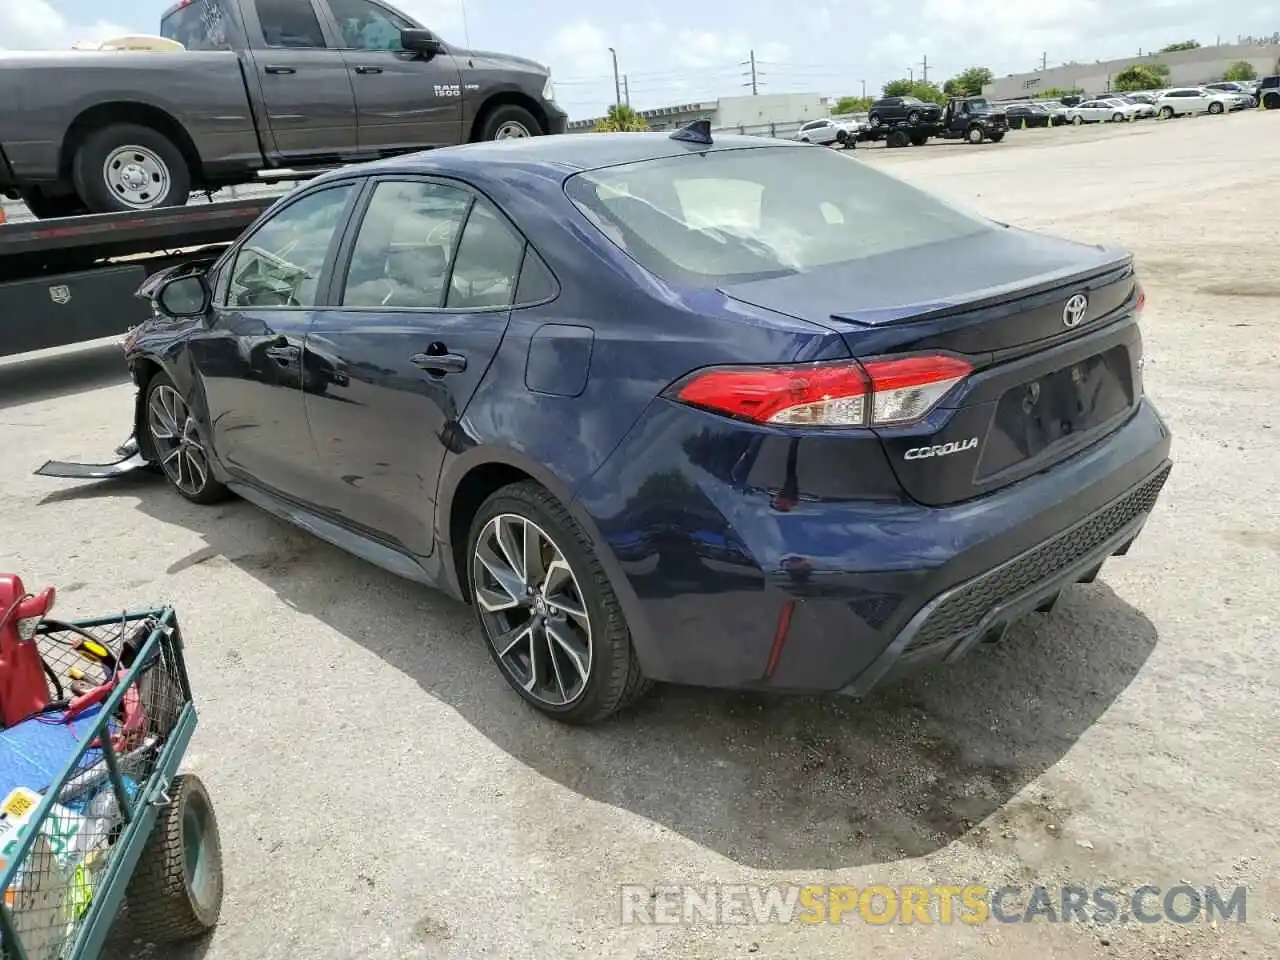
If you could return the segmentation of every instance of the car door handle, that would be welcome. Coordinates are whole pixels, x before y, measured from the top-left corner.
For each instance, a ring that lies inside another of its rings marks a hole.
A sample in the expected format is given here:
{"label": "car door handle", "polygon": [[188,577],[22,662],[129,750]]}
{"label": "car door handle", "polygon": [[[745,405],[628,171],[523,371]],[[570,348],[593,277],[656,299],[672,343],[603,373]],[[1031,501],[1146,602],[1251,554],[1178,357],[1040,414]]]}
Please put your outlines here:
{"label": "car door handle", "polygon": [[265,73],[273,75],[291,75],[296,73],[295,68],[286,66],[274,65],[266,65],[264,68]]}
{"label": "car door handle", "polygon": [[383,73],[382,68],[374,66],[365,66],[356,66],[354,70],[357,74],[368,75],[379,74]]}
{"label": "car door handle", "polygon": [[265,349],[265,355],[269,358],[274,359],[282,363],[287,363],[297,359],[300,353],[299,347],[294,346],[272,346]]}
{"label": "car door handle", "polygon": [[449,353],[432,354],[421,353],[413,356],[410,360],[412,364],[430,373],[446,374],[464,372],[467,367],[467,361],[464,355]]}

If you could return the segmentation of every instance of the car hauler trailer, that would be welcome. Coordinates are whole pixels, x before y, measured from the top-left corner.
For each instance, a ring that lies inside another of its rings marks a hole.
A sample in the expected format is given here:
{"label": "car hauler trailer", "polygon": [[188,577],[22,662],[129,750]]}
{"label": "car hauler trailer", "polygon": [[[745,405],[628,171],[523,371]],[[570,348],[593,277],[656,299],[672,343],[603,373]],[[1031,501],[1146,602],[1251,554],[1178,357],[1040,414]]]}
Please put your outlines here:
{"label": "car hauler trailer", "polygon": [[[283,193],[275,192],[237,199],[139,211],[0,223],[0,357],[74,344],[120,334],[150,316],[150,304],[133,295],[148,276],[178,260],[190,257],[192,250],[226,247]],[[289,179],[306,179],[315,174],[288,171]]]}

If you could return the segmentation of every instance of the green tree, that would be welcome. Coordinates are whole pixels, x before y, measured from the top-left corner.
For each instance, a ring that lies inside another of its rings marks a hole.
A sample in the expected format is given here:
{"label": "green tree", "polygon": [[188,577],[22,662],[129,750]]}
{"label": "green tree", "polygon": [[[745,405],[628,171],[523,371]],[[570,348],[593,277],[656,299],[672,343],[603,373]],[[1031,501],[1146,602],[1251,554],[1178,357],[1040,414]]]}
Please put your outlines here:
{"label": "green tree", "polygon": [[1152,89],[1162,86],[1164,81],[1164,76],[1150,65],[1146,64],[1137,64],[1126,68],[1117,73],[1112,79],[1112,88],[1120,92]]}
{"label": "green tree", "polygon": [[1057,100],[1063,97],[1075,95],[1078,96],[1082,95],[1086,92],[1080,88],[1058,88],[1046,88],[1036,93],[1034,99],[1048,99]]}
{"label": "green tree", "polygon": [[595,132],[640,132],[648,129],[646,120],[629,106],[625,105],[616,105],[609,107],[607,115],[596,122]]}
{"label": "green tree", "polygon": [[842,115],[865,112],[869,109],[874,100],[870,97],[841,96],[837,99],[832,110],[834,115]]}
{"label": "green tree", "polygon": [[1241,60],[1234,63],[1224,72],[1223,79],[1229,81],[1251,81],[1257,79],[1257,71],[1249,61]]}
{"label": "green tree", "polygon": [[992,83],[994,79],[992,71],[988,68],[975,66],[967,69],[945,83],[943,87],[943,92],[955,96],[978,96],[982,94],[984,85]]}
{"label": "green tree", "polygon": [[883,96],[890,97],[913,96],[923,101],[942,104],[946,102],[947,96],[934,83],[903,79],[891,81],[883,87]]}
{"label": "green tree", "polygon": [[1199,42],[1194,40],[1185,40],[1187,41],[1175,42],[1161,48],[1160,53],[1169,53],[1193,50],[1201,48]]}

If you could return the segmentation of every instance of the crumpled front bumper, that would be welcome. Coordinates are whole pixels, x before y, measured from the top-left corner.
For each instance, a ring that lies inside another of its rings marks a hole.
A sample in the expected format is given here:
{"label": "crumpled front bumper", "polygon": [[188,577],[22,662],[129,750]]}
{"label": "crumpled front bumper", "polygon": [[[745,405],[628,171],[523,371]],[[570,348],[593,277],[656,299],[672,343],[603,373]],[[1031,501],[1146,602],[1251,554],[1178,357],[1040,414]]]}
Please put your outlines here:
{"label": "crumpled front bumper", "polygon": [[148,468],[149,462],[140,450],[135,433],[131,433],[128,439],[116,448],[117,460],[108,463],[91,464],[61,461],[48,461],[35,471],[36,475],[61,478],[94,480],[119,478],[133,473],[138,470]]}

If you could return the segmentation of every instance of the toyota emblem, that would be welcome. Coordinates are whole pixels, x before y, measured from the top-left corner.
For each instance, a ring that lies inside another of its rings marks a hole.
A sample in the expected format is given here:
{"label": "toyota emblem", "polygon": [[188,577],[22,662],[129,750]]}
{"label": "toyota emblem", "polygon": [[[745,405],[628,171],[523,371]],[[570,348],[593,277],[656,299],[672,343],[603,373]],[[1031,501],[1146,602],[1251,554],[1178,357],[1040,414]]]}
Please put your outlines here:
{"label": "toyota emblem", "polygon": [[1069,298],[1063,309],[1063,324],[1068,328],[1073,328],[1079,325],[1085,318],[1088,305],[1088,298],[1083,294],[1076,294]]}

